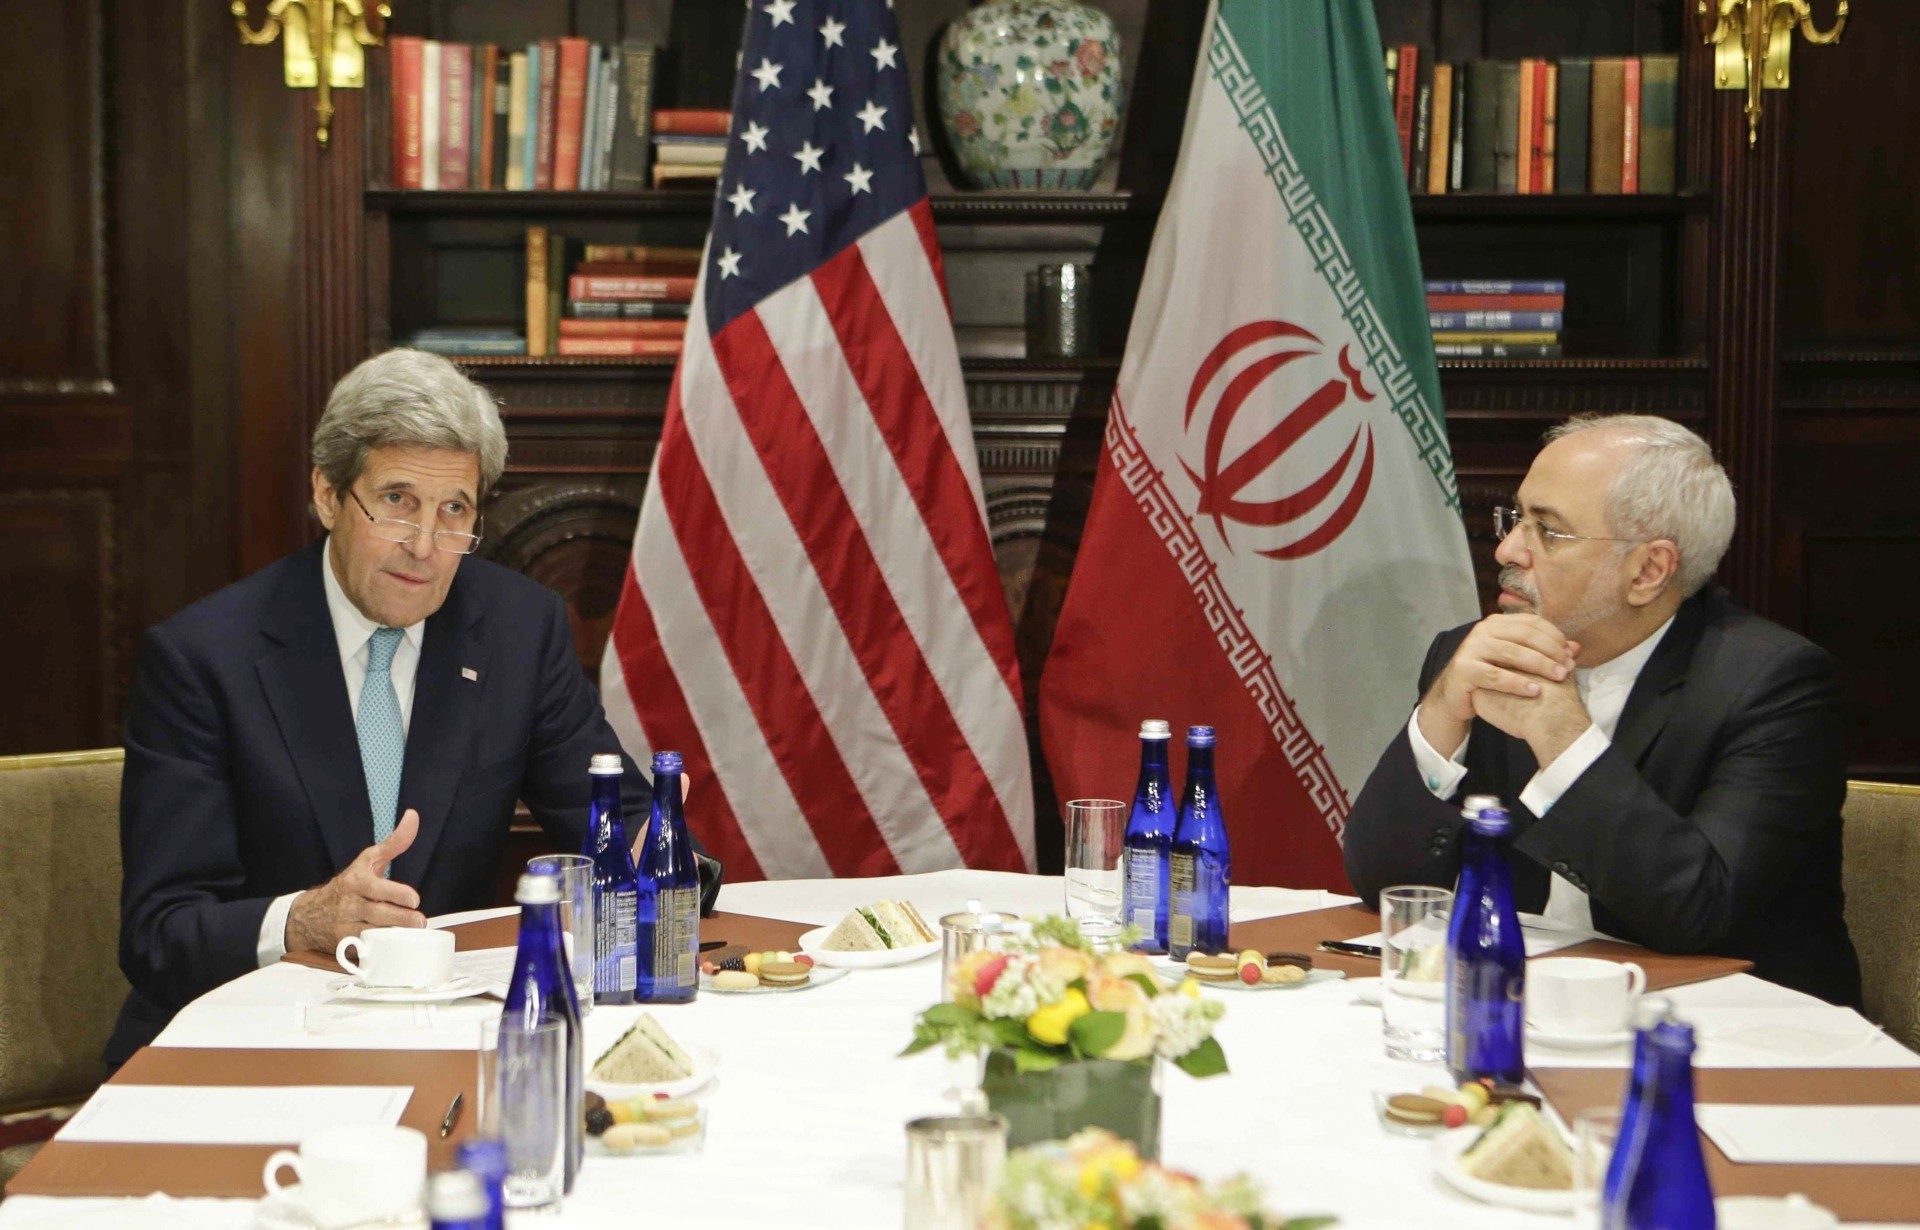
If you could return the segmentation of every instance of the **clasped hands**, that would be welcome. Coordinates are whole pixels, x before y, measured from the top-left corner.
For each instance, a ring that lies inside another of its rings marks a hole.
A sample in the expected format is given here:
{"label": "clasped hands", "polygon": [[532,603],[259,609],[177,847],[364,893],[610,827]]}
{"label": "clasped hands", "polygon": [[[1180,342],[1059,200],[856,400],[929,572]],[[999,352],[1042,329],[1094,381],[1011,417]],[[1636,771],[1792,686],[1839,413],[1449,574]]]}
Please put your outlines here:
{"label": "clasped hands", "polygon": [[1568,640],[1552,622],[1530,613],[1498,613],[1476,623],[1420,703],[1418,718],[1422,735],[1437,752],[1450,757],[1466,738],[1475,716],[1528,744],[1542,768],[1550,764],[1592,724],[1579,696],[1574,675],[1578,643]]}

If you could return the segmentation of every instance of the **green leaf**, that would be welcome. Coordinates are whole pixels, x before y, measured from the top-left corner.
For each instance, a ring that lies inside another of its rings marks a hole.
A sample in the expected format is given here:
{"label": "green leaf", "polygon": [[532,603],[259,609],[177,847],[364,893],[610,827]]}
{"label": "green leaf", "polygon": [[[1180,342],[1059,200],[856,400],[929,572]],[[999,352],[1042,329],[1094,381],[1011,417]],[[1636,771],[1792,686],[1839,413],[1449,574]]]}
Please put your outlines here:
{"label": "green leaf", "polygon": [[963,1026],[979,1019],[981,1015],[974,1010],[950,1003],[940,1003],[923,1010],[920,1018],[923,1023],[934,1027]]}
{"label": "green leaf", "polygon": [[1092,1011],[1074,1020],[1069,1029],[1069,1036],[1074,1046],[1084,1054],[1101,1056],[1118,1041],[1124,1032],[1126,1021],[1124,1013],[1109,1011]]}
{"label": "green leaf", "polygon": [[1165,993],[1166,987],[1151,975],[1140,973],[1134,973],[1126,976],[1128,980],[1137,984],[1151,997]]}
{"label": "green leaf", "polygon": [[1293,1218],[1284,1221],[1277,1230],[1320,1230],[1324,1227],[1338,1224],[1339,1218],[1334,1216],[1317,1215],[1305,1217]]}
{"label": "green leaf", "polygon": [[941,1040],[936,1035],[924,1034],[917,1034],[914,1040],[900,1053],[898,1057],[906,1057],[928,1049],[937,1044]]}
{"label": "green leaf", "polygon": [[1016,1071],[1020,1073],[1029,1073],[1054,1070],[1061,1062],[1061,1056],[1053,1052],[1039,1049],[1018,1048],[1013,1051]]}
{"label": "green leaf", "polygon": [[996,1018],[987,1022],[997,1045],[1016,1047],[1027,1045],[1036,1045],[1027,1031],[1023,1020],[1012,1018]]}
{"label": "green leaf", "polygon": [[1198,1079],[1226,1073],[1228,1068],[1224,1052],[1215,1038],[1209,1037],[1189,1052],[1173,1061],[1181,1070]]}

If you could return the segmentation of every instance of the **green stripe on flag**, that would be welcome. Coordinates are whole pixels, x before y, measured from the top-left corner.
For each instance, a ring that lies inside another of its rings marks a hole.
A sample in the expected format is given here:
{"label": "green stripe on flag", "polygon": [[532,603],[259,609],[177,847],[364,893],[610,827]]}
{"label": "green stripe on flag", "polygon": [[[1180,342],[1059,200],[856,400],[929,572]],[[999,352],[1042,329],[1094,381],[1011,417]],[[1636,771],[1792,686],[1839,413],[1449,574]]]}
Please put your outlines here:
{"label": "green stripe on flag", "polygon": [[1228,97],[1327,284],[1337,297],[1410,434],[1452,509],[1459,511],[1457,487],[1443,415],[1411,208],[1391,103],[1382,87],[1380,45],[1370,0],[1219,0],[1208,56],[1210,73]]}

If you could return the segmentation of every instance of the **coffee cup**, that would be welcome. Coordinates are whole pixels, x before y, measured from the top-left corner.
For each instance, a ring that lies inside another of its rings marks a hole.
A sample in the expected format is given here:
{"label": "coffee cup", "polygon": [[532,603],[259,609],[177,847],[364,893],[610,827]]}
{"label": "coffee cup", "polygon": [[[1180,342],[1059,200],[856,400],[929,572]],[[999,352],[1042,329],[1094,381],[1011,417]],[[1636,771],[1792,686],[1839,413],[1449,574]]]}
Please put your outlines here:
{"label": "coffee cup", "polygon": [[[443,985],[451,978],[455,943],[453,933],[443,930],[390,927],[372,928],[341,940],[336,949],[336,961],[364,987],[430,989]],[[358,963],[349,956],[349,950],[358,950]]]}
{"label": "coffee cup", "polygon": [[[370,1222],[418,1215],[426,1177],[427,1139],[420,1131],[402,1127],[341,1126],[320,1131],[301,1141],[298,1151],[282,1149],[271,1154],[262,1172],[266,1194],[297,1204],[321,1230],[330,1230]],[[279,1173],[290,1169],[299,1179],[299,1189],[281,1185]]]}
{"label": "coffee cup", "polygon": [[1597,1035],[1617,1033],[1627,1029],[1634,1003],[1646,987],[1646,972],[1638,964],[1577,957],[1539,959],[1528,963],[1526,992],[1528,1021],[1539,1031],[1565,1035]]}

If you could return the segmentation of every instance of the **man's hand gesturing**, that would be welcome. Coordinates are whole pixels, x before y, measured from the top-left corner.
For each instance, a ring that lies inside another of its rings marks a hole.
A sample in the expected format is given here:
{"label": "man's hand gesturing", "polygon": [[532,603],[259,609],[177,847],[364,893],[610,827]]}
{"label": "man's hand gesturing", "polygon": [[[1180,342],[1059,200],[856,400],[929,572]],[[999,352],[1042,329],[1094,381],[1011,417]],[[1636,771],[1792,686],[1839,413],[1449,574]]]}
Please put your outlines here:
{"label": "man's hand gesturing", "polygon": [[340,939],[371,926],[424,927],[426,918],[419,912],[420,896],[411,886],[385,879],[384,872],[399,855],[409,848],[419,832],[419,819],[416,810],[408,809],[387,839],[363,850],[347,867],[327,883],[298,895],[290,906],[285,937],[287,951],[317,950],[332,953]]}
{"label": "man's hand gesturing", "polygon": [[1519,698],[1539,697],[1544,687],[1570,679],[1579,645],[1566,639],[1555,625],[1536,614],[1499,612],[1475,624],[1419,705],[1419,727],[1428,744],[1443,756],[1451,756],[1465,739],[1476,714],[1475,691],[1499,693]]}

